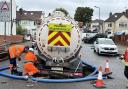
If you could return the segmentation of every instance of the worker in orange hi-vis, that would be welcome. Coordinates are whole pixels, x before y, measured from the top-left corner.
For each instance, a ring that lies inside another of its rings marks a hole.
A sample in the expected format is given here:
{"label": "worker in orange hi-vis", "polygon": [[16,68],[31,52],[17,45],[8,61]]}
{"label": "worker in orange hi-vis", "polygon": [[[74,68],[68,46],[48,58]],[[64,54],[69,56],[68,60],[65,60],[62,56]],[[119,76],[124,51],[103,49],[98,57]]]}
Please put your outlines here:
{"label": "worker in orange hi-vis", "polygon": [[25,75],[36,77],[42,76],[42,73],[41,75],[40,70],[38,70],[38,68],[34,65],[37,61],[38,63],[36,55],[34,53],[34,49],[33,48],[29,48],[29,49],[25,56],[25,63],[23,67],[24,72],[24,76]]}
{"label": "worker in orange hi-vis", "polygon": [[10,62],[10,66],[11,74],[17,74],[18,70],[17,72],[17,65],[16,60],[17,58],[20,62],[21,61],[21,57],[20,59],[21,54],[27,51],[28,50],[28,46],[20,45],[15,44],[11,45],[8,49],[9,57]]}
{"label": "worker in orange hi-vis", "polygon": [[[124,55],[123,55],[119,58],[121,59],[123,64],[125,65],[124,72],[125,77],[128,79],[128,47],[125,51]],[[127,87],[128,89],[128,86],[126,86]]]}

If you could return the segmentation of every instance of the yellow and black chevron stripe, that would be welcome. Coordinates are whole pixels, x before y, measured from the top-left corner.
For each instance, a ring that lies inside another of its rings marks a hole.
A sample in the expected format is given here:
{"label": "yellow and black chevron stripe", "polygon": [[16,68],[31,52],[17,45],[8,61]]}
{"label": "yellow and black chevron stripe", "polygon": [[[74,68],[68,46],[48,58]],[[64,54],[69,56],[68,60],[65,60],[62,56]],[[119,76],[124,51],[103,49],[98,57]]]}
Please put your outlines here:
{"label": "yellow and black chevron stripe", "polygon": [[55,31],[49,31],[48,38],[48,45],[51,46],[70,46],[71,33],[69,32],[65,32],[57,31],[59,32]]}

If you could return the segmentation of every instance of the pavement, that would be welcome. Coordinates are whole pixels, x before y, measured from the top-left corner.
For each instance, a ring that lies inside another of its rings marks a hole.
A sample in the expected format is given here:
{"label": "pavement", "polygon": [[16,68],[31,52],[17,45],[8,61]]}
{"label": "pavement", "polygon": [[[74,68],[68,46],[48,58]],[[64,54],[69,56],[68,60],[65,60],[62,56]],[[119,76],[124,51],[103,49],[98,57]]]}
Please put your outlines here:
{"label": "pavement", "polygon": [[[99,66],[103,66],[104,68],[105,60],[106,59],[108,59],[110,64],[111,71],[113,72],[112,77],[114,77],[114,79],[110,80],[104,80],[106,85],[106,89],[126,89],[126,86],[128,82],[124,76],[123,72],[124,66],[120,61],[120,60],[116,59],[119,57],[111,56],[113,57],[109,56],[99,56],[93,52],[92,48],[91,50],[92,45],[88,44],[83,44],[82,43],[83,47],[81,51],[82,55],[82,60],[87,62],[92,65],[96,66],[98,68]],[[17,80],[3,77],[0,77],[0,89],[99,89],[94,87],[93,86],[90,82],[90,81],[77,82],[73,83],[45,83],[29,82],[29,83],[25,81],[21,80]],[[125,52],[126,46],[118,45],[119,49],[119,51],[121,54]],[[7,65],[8,63],[8,61],[3,61],[5,62],[0,63],[0,67],[3,66]],[[28,44],[27,42],[26,44]]]}

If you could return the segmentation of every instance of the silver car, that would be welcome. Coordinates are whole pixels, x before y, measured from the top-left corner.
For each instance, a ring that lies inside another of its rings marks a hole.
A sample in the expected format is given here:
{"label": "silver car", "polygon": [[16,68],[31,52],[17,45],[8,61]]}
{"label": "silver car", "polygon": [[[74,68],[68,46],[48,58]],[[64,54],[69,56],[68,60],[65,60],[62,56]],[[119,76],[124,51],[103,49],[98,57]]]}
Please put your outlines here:
{"label": "silver car", "polygon": [[118,49],[116,45],[115,44],[112,39],[106,38],[97,38],[97,39],[94,43],[94,52],[97,52],[99,54],[103,54],[116,55],[118,54]]}

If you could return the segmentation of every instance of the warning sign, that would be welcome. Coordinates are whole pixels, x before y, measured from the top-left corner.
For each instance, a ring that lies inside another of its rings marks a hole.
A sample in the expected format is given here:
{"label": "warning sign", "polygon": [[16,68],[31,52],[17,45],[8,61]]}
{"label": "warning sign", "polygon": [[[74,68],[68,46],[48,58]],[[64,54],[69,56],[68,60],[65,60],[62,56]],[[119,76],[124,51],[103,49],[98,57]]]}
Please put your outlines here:
{"label": "warning sign", "polygon": [[6,1],[5,3],[4,1],[3,7],[2,5],[1,10],[9,10],[9,8]]}
{"label": "warning sign", "polygon": [[51,23],[47,25],[49,26],[48,27],[50,31],[60,31],[67,32],[71,32],[72,28],[72,25],[70,24],[59,24]]}
{"label": "warning sign", "polygon": [[6,1],[4,2],[0,2],[0,22],[6,22],[10,21],[10,3],[7,3]]}
{"label": "warning sign", "polygon": [[49,31],[48,38],[48,45],[51,46],[70,46],[71,33],[69,32],[63,32],[53,31]]}

